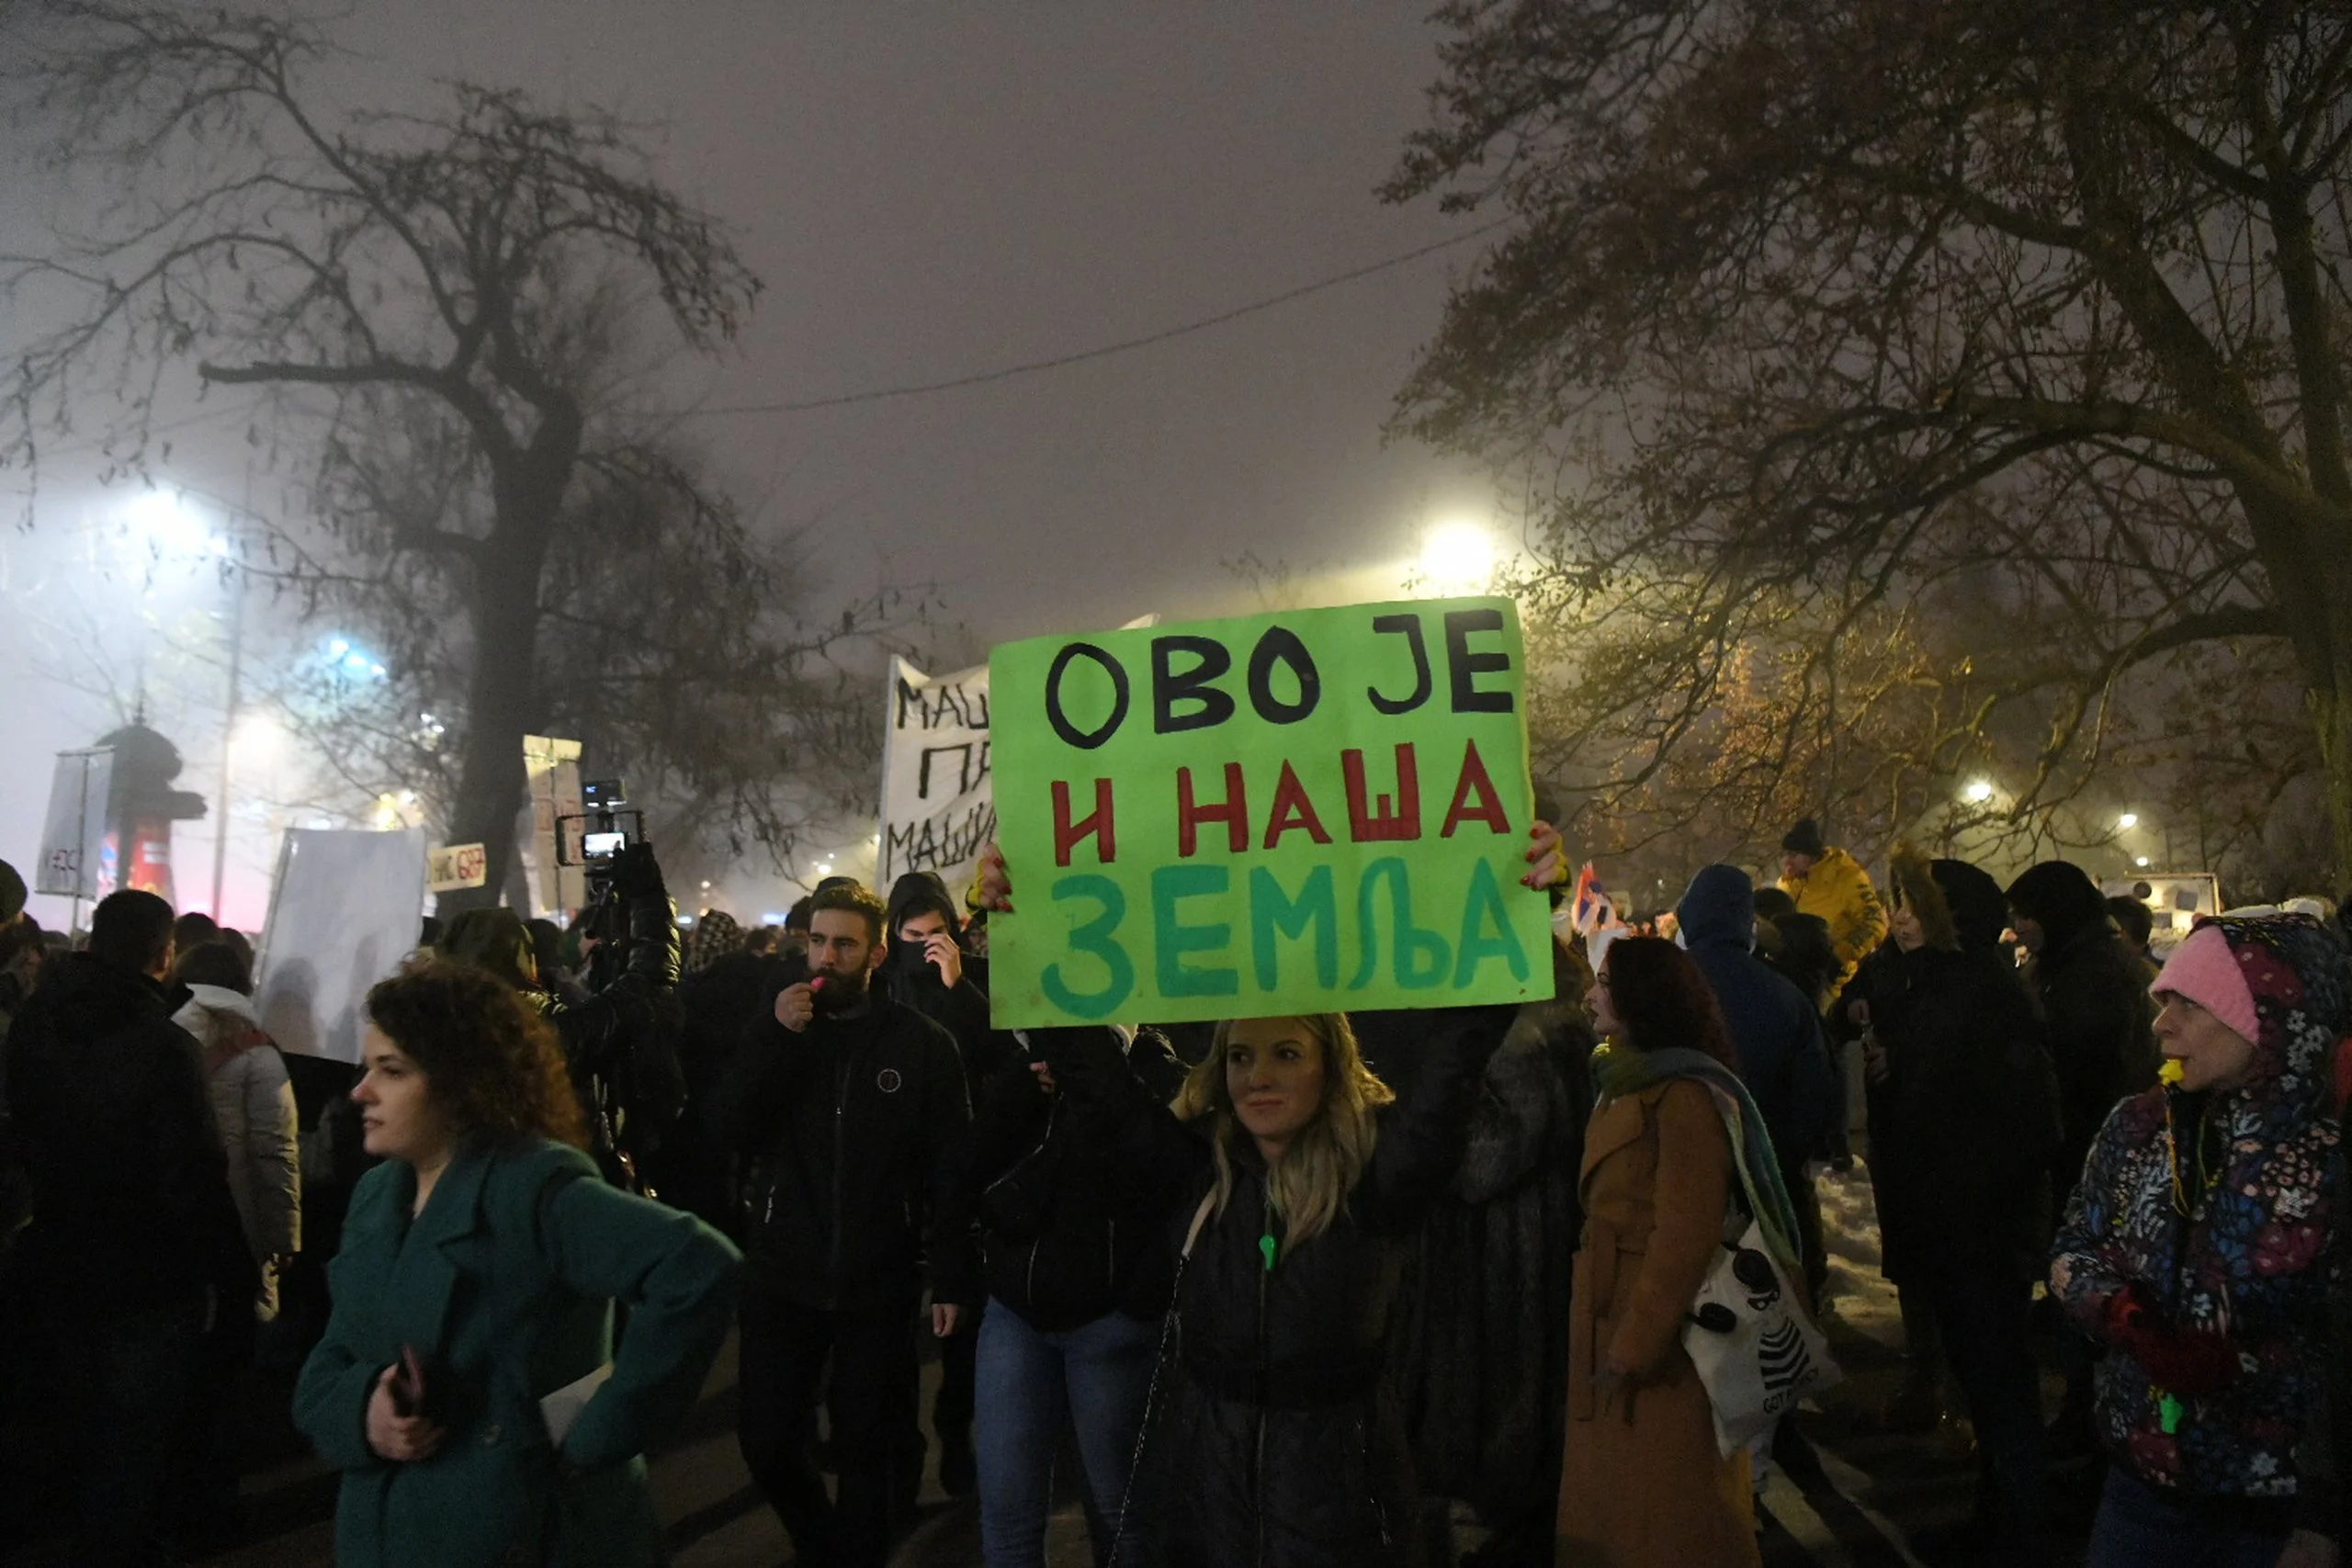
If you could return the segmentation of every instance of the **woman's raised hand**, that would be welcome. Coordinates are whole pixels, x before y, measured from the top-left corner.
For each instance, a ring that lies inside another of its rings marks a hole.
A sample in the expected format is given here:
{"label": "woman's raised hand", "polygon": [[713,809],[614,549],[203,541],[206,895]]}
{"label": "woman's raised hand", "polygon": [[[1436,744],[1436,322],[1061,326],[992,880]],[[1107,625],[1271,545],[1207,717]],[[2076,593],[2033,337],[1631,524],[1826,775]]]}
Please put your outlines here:
{"label": "woman's raised hand", "polygon": [[1567,880],[1568,873],[1561,839],[1556,829],[1548,822],[1538,820],[1532,824],[1530,835],[1531,844],[1524,857],[1532,869],[1521,878],[1523,885],[1538,890],[1544,890]]}
{"label": "woman's raised hand", "polygon": [[992,841],[982,848],[978,863],[979,906],[987,910],[1012,913],[1011,883],[1003,856],[998,845]]}

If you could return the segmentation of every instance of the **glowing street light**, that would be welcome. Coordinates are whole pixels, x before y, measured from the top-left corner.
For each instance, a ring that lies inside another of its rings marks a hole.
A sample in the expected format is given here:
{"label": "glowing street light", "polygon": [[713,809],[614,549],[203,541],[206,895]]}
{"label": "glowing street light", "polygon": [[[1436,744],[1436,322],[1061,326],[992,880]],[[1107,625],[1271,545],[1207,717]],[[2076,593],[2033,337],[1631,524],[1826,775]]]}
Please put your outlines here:
{"label": "glowing street light", "polygon": [[2138,868],[2144,869],[2150,867],[2151,862],[2150,857],[2143,855],[2134,857],[2134,865]]}
{"label": "glowing street light", "polygon": [[158,491],[148,491],[130,500],[125,507],[125,518],[141,537],[141,543],[157,555],[178,558],[227,557],[231,548],[228,539],[213,532],[203,518],[178,495]]}
{"label": "glowing street light", "polygon": [[1497,550],[1492,535],[1487,527],[1469,520],[1455,520],[1438,525],[1425,536],[1418,564],[1420,575],[1437,591],[1452,592],[1481,592],[1490,584],[1497,563]]}
{"label": "glowing street light", "polygon": [[1979,779],[1970,782],[1965,787],[1962,797],[1970,803],[1981,805],[1990,801],[1995,794],[1995,785],[1988,780]]}
{"label": "glowing street light", "polygon": [[2117,819],[2118,829],[2129,830],[2138,827],[2139,818],[2136,813],[2127,811],[2120,815]]}

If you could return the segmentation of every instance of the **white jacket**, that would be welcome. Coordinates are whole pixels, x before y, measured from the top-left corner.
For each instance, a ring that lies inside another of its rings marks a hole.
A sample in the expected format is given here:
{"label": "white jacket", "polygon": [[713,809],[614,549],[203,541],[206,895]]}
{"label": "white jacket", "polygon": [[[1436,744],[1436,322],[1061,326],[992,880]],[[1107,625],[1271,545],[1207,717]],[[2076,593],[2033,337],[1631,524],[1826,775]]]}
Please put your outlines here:
{"label": "white jacket", "polygon": [[[296,1101],[281,1055],[267,1041],[250,998],[235,991],[209,986],[193,986],[191,998],[175,1016],[175,1020],[204,1046],[211,1103],[227,1157],[229,1181],[249,1247],[265,1270],[258,1310],[265,1318],[275,1314],[277,1284],[266,1260],[299,1250],[300,1240],[300,1185]],[[261,1034],[261,1043],[239,1044]]]}

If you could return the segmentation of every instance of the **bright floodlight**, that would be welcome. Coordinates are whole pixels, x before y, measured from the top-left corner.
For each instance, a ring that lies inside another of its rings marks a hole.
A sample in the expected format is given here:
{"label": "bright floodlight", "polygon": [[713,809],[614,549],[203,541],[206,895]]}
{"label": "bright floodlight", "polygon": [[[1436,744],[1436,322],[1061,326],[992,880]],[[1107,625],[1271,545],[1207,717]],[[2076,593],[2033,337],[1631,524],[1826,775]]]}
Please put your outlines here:
{"label": "bright floodlight", "polygon": [[1964,799],[1974,804],[1982,804],[1991,800],[1996,789],[1990,781],[1979,779],[1969,783],[1964,791]]}
{"label": "bright floodlight", "polygon": [[125,506],[125,517],[149,547],[164,555],[192,558],[204,555],[225,556],[229,551],[228,541],[212,533],[202,517],[175,494],[152,490],[131,499]]}
{"label": "bright floodlight", "polygon": [[1437,525],[1426,535],[1419,563],[1420,571],[1433,588],[1455,592],[1481,592],[1490,584],[1496,563],[1496,547],[1490,532],[1481,525],[1467,521],[1453,521]]}
{"label": "bright floodlight", "polygon": [[2139,818],[2136,813],[2126,812],[2120,815],[2117,820],[2117,825],[2120,829],[2129,830],[2138,826]]}
{"label": "bright floodlight", "polygon": [[2135,866],[2143,869],[2148,867],[2151,863],[2149,856],[2142,855],[2135,857],[2134,862]]}

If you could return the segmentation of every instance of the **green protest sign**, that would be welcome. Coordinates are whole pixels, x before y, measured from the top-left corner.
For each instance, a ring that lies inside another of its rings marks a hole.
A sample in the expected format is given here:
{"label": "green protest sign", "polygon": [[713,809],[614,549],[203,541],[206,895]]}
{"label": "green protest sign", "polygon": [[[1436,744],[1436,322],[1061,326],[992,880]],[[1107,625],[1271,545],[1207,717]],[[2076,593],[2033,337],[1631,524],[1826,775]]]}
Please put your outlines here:
{"label": "green protest sign", "polygon": [[1480,598],[1289,612],[1094,635],[1032,639],[995,649],[989,661],[996,809],[1017,912],[990,917],[991,1014],[1000,1028],[1112,1021],[1166,1021],[1522,1000],[1552,995],[1548,900],[1520,884],[1532,819],[1520,627],[1510,600]]}

